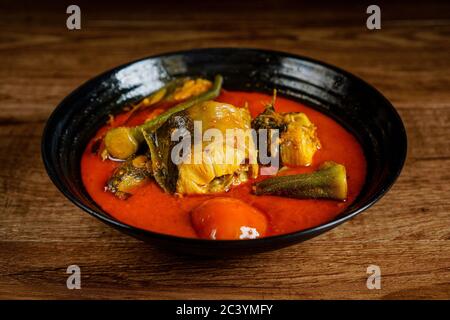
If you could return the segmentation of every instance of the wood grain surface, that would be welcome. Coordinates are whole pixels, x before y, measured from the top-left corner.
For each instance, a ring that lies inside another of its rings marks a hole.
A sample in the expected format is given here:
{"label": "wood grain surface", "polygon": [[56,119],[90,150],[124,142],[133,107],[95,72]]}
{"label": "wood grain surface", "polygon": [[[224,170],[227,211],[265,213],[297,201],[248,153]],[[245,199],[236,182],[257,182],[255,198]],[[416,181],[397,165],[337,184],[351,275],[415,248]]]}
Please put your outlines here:
{"label": "wood grain surface", "polygon": [[[69,32],[66,27],[66,2],[1,1],[0,10],[0,298],[63,299],[98,298],[277,299],[363,299],[450,298],[450,6],[448,2],[379,2],[382,12],[382,30],[370,31],[365,27],[367,5],[359,2],[344,6],[334,1],[313,6],[300,2],[217,2],[210,4],[165,1],[158,4],[128,1],[117,4],[107,2],[95,6],[83,1],[75,1],[82,10],[82,30]],[[250,47],[275,49],[308,56],[339,66],[361,77],[376,87],[395,105],[405,124],[408,136],[408,158],[401,176],[388,194],[369,210],[334,230],[309,241],[277,251],[238,258],[214,259],[180,256],[159,249],[119,233],[79,210],[56,189],[47,176],[40,157],[40,140],[45,121],[60,100],[86,80],[117,65],[149,55],[176,50],[217,46]],[[368,290],[366,269],[371,263],[380,266],[382,275],[381,290]],[[71,263],[81,267],[81,290],[68,290],[66,269]]]}

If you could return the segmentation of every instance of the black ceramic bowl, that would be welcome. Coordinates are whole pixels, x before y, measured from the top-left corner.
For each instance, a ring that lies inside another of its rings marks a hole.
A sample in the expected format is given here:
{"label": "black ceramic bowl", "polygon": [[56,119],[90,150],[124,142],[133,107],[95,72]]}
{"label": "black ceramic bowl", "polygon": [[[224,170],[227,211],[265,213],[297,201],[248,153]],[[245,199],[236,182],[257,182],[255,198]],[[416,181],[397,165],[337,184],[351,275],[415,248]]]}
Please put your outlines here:
{"label": "black ceramic bowl", "polygon": [[[62,101],[49,118],[42,139],[42,155],[45,166],[52,181],[68,199],[85,211],[118,230],[148,242],[188,253],[215,255],[257,252],[279,248],[309,239],[331,229],[367,209],[384,195],[399,175],[406,157],[407,141],[404,127],[399,116],[389,101],[366,82],[338,68],[307,58],[279,52],[254,49],[216,48],[171,53],[150,57],[117,67],[94,78],[81,86]],[[225,89],[270,92],[276,87],[279,94],[294,100],[298,100],[334,118],[356,136],[363,147],[367,161],[367,180],[357,200],[332,221],[313,228],[283,235],[253,240],[239,240],[219,241],[182,238],[143,230],[125,224],[115,219],[102,210],[90,197],[83,186],[80,174],[80,159],[83,151],[90,138],[108,120],[108,114],[119,112],[123,106],[137,101],[160,87],[171,78],[188,75],[212,78],[216,74],[223,75]]]}

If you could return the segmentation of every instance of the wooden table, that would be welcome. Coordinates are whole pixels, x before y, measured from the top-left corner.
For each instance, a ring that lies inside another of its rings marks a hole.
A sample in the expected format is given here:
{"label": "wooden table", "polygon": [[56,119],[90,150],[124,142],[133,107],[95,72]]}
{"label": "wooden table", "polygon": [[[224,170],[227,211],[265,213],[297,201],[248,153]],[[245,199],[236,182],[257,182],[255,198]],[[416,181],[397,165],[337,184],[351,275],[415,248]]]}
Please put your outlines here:
{"label": "wooden table", "polygon": [[[128,6],[108,4],[96,7],[78,0],[82,13],[82,29],[70,32],[66,28],[66,4],[59,2],[40,3],[39,7],[32,2],[2,1],[0,8],[0,275],[0,298],[97,298],[221,298],[263,299],[360,298],[364,299],[415,298],[450,298],[450,42],[450,7],[448,3],[402,4],[381,3],[383,29],[369,32],[366,27],[366,7],[360,4],[345,6],[330,3],[315,7],[285,2],[275,4],[239,5],[232,1],[227,4],[178,5],[169,1],[156,6],[127,2]],[[86,80],[103,71],[137,58],[168,51],[213,46],[257,47],[281,50],[312,57],[341,67],[361,77],[379,89],[397,108],[406,126],[409,140],[408,158],[401,176],[389,193],[368,211],[332,231],[307,242],[277,251],[245,257],[214,260],[177,256],[119,233],[84,213],[65,198],[52,184],[46,174],[40,156],[40,140],[45,121],[60,100]],[[380,266],[382,275],[381,290],[368,290],[366,269],[371,263]],[[66,269],[71,263],[81,267],[81,290],[68,290]]]}

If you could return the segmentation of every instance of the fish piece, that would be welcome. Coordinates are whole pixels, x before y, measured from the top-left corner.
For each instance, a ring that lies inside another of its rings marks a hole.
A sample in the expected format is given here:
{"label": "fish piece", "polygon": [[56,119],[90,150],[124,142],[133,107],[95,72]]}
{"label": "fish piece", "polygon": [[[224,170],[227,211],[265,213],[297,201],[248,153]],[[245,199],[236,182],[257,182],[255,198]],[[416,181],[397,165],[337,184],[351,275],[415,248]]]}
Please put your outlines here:
{"label": "fish piece", "polygon": [[[251,117],[247,108],[238,108],[230,104],[210,101],[197,104],[186,110],[171,116],[168,121],[153,134],[149,133],[145,135],[152,156],[153,172],[156,180],[166,192],[181,194],[202,194],[228,191],[232,186],[241,184],[250,178],[258,176],[258,165],[256,159],[256,150],[251,132]],[[171,135],[177,130],[184,132],[183,139],[187,139],[189,147],[187,152],[183,156],[184,160],[174,164],[171,158],[174,148],[179,142],[172,142]],[[199,132],[204,138],[210,133],[216,133],[209,139],[204,139],[200,141],[194,141],[195,129],[195,124],[200,125]]]}
{"label": "fish piece", "polygon": [[283,165],[292,166],[308,166],[312,164],[314,153],[322,147],[317,136],[316,128],[315,126],[304,113],[286,113],[283,118],[286,125],[286,130],[281,133],[280,138],[280,154]]}
{"label": "fish piece", "polygon": [[140,155],[126,161],[117,168],[114,171],[112,175],[108,180],[105,187],[105,190],[110,192],[120,199],[126,199],[131,196],[135,188],[141,186],[151,178],[151,168],[150,166],[151,162],[148,156]]}
{"label": "fish piece", "polygon": [[[282,164],[288,166],[307,166],[311,165],[315,152],[321,148],[320,140],[318,139],[316,127],[304,113],[279,113],[275,111],[274,105],[274,101],[267,106],[263,112],[256,117],[252,122],[252,127],[258,131],[261,129],[275,129],[279,130],[279,140],[275,142],[278,143],[280,156]],[[269,133],[266,140],[269,146],[272,142]]]}

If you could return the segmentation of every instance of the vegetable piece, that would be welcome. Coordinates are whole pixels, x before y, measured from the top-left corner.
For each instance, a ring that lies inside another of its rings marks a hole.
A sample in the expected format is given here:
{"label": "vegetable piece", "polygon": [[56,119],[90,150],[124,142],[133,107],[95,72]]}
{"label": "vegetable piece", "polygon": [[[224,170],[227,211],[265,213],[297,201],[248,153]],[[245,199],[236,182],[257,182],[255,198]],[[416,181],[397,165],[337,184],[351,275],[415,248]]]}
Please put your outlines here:
{"label": "vegetable piece", "polygon": [[222,76],[216,75],[213,87],[209,90],[197,96],[194,96],[187,100],[178,104],[161,114],[139,126],[135,127],[119,127],[111,129],[107,132],[104,140],[105,142],[105,147],[109,155],[115,158],[124,160],[136,153],[140,145],[144,140],[142,132],[144,130],[148,132],[156,130],[159,127],[173,114],[186,109],[198,103],[216,98],[220,93],[223,80]]}
{"label": "vegetable piece", "polygon": [[[229,104],[212,101],[208,101],[198,104],[187,110],[174,114],[157,131],[144,134],[151,153],[153,173],[156,181],[167,193],[190,194],[201,194],[228,191],[231,186],[238,185],[252,177],[256,177],[258,173],[258,166],[256,162],[256,149],[252,136],[244,135],[249,133],[251,116],[247,108],[237,108]],[[182,156],[183,160],[174,165],[171,157],[174,150],[174,146],[183,143],[178,141],[172,141],[171,136],[174,132],[184,133],[178,138],[184,139],[190,138],[187,150],[178,150],[183,152]],[[210,139],[202,139],[202,141],[193,141],[195,123],[201,123],[200,133],[203,137],[211,128],[223,138],[216,140],[215,135]],[[227,136],[227,130],[240,130],[243,135],[241,140],[235,139],[233,135]]]}
{"label": "vegetable piece", "polygon": [[105,190],[110,192],[120,199],[126,199],[132,195],[133,189],[142,185],[146,182],[151,175],[150,160],[147,156],[141,155],[126,161],[117,168],[107,182]]}
{"label": "vegetable piece", "polygon": [[256,195],[275,195],[296,198],[306,199],[310,198],[315,199],[320,198],[340,200],[345,200],[347,197],[347,179],[345,166],[331,161],[326,161],[317,171],[310,173],[293,175],[281,176],[266,179],[254,185],[253,189]]}
{"label": "vegetable piece", "polygon": [[142,100],[136,105],[132,107],[131,114],[138,110],[147,108],[153,106],[162,101],[171,103],[175,102],[180,102],[201,94],[205,92],[211,88],[212,84],[209,80],[204,79],[200,78],[195,79],[185,78],[178,78],[169,82],[161,88],[149,96]]}
{"label": "vegetable piece", "polygon": [[286,125],[283,116],[279,113],[276,112],[274,107],[276,98],[276,90],[274,90],[273,95],[272,102],[265,107],[264,111],[254,118],[252,122],[252,126],[255,130],[264,129],[277,129],[281,131],[286,131]]}
{"label": "vegetable piece", "polygon": [[[283,116],[279,113],[275,112],[274,106],[276,98],[276,90],[274,90],[273,95],[272,102],[265,107],[264,111],[252,120],[251,126],[259,133],[259,129],[266,129],[267,133],[264,142],[268,143],[267,144],[267,149],[268,156],[276,156],[276,154],[271,154],[271,148],[269,147],[272,143],[272,137],[270,133],[270,129],[278,130],[280,133],[286,131],[286,126]],[[279,143],[279,140],[275,142]],[[279,145],[277,143],[277,148]]]}
{"label": "vegetable piece", "polygon": [[153,119],[147,122],[140,126],[141,131],[144,130],[148,131],[157,129],[160,126],[172,115],[178,112],[189,108],[193,106],[202,102],[214,99],[219,96],[222,85],[223,79],[221,75],[216,75],[214,83],[212,88],[198,96],[196,96],[171,108],[165,112]]}
{"label": "vegetable piece", "polygon": [[168,98],[168,100],[172,100],[177,101],[185,100],[198,95],[210,89],[212,84],[209,80],[199,78],[197,79],[189,79],[185,81],[182,86],[177,87],[174,91]]}
{"label": "vegetable piece", "polygon": [[[314,154],[321,147],[320,142],[317,136],[315,126],[304,113],[279,113],[275,111],[274,106],[276,95],[276,91],[274,91],[274,96],[272,102],[266,106],[265,110],[252,121],[252,126],[255,130],[266,129],[278,129],[280,133],[279,150],[282,164],[289,166],[307,166],[311,164]],[[267,140],[268,146],[272,143],[268,134]]]}
{"label": "vegetable piece", "polygon": [[265,236],[267,231],[267,219],[264,214],[254,207],[241,200],[221,197],[222,198],[214,198],[206,201],[192,211],[191,216],[191,222],[199,237],[204,239],[221,240],[255,239]]}
{"label": "vegetable piece", "polygon": [[191,81],[189,78],[177,78],[171,81],[170,81],[165,85],[147,97],[142,100],[137,104],[132,107],[131,114],[140,109],[147,108],[156,104],[162,101],[174,100],[173,97],[175,92],[181,87],[183,87],[186,82]]}
{"label": "vegetable piece", "polygon": [[106,134],[104,139],[105,145],[105,149],[108,155],[120,160],[124,160],[136,153],[140,145],[144,139],[141,132],[138,127],[118,127],[110,130]]}

